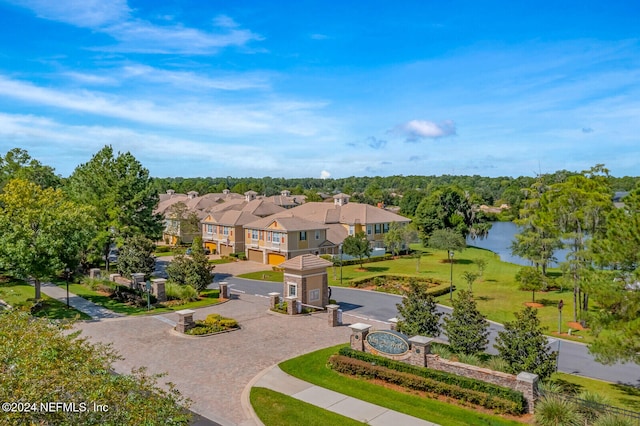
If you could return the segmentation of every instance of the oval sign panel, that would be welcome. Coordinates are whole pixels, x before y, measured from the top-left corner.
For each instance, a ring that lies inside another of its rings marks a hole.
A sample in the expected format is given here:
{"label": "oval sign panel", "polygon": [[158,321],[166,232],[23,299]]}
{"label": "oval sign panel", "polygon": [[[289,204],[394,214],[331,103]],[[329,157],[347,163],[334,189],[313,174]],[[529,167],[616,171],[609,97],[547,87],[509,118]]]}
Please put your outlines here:
{"label": "oval sign panel", "polygon": [[367,343],[374,349],[382,354],[389,355],[404,355],[410,350],[409,342],[405,336],[399,332],[382,330],[383,331],[374,331],[369,333],[366,338]]}

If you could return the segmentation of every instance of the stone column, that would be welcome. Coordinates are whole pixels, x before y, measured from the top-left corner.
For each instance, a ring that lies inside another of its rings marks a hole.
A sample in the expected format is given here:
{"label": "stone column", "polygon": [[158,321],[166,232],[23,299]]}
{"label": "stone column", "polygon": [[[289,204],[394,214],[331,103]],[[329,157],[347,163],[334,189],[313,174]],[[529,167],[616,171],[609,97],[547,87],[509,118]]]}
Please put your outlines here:
{"label": "stone column", "polygon": [[165,288],[167,280],[162,278],[156,278],[151,280],[152,284],[152,293],[156,298],[158,302],[164,302],[167,300],[166,295]]}
{"label": "stone column", "polygon": [[290,296],[285,298],[285,299],[287,303],[287,314],[290,315],[295,315],[298,313],[297,310],[297,298],[294,296]]}
{"label": "stone column", "polygon": [[328,322],[330,327],[334,327],[342,325],[341,320],[341,318],[339,318],[339,308],[340,306],[336,304],[331,304],[326,306],[326,307],[328,314]]}
{"label": "stone column", "polygon": [[229,299],[229,292],[228,283],[222,280],[219,284],[219,298],[222,299]]}
{"label": "stone column", "polygon": [[270,309],[275,309],[275,308],[280,302],[280,293],[276,292],[270,292],[272,293],[268,293],[270,300]]}
{"label": "stone column", "polygon": [[538,394],[537,385],[538,387],[538,375],[532,373],[522,372],[517,375],[516,380],[516,391],[522,392],[527,402],[527,407],[528,413],[533,414],[534,412],[535,402],[537,398]]}
{"label": "stone column", "polygon": [[395,316],[394,318],[391,318],[388,320],[390,324],[390,330],[395,331],[397,330],[397,326],[398,320]]}
{"label": "stone column", "polygon": [[176,315],[177,313],[179,318],[175,329],[180,333],[184,333],[195,326],[195,323],[193,319],[194,310],[186,309],[184,310],[176,311]]}
{"label": "stone column", "polygon": [[145,275],[144,273],[132,273],[131,275],[132,279],[130,287],[136,290],[140,290],[144,289],[145,281],[144,279]]}
{"label": "stone column", "polygon": [[109,281],[113,282],[117,282],[117,279],[121,277],[121,275],[116,273],[114,273],[109,275]]}
{"label": "stone column", "polygon": [[91,268],[89,271],[89,278],[94,279],[99,279],[101,276],[101,272],[99,268]]}
{"label": "stone column", "polygon": [[431,342],[435,339],[422,336],[415,336],[408,339],[411,345],[409,362],[410,364],[422,367],[427,367],[427,356],[430,352]]}
{"label": "stone column", "polygon": [[350,339],[351,348],[355,350],[361,351],[365,351],[364,342],[369,332],[371,325],[362,323],[357,323],[350,326],[352,333]]}

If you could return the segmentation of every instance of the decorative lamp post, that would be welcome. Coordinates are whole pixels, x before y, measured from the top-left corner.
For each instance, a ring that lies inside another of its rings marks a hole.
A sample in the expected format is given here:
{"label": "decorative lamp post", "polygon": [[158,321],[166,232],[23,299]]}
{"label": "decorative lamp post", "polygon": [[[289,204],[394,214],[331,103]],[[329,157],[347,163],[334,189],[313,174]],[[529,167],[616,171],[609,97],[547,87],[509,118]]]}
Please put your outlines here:
{"label": "decorative lamp post", "polygon": [[67,309],[70,307],[69,302],[69,283],[70,269],[67,267],[65,270],[66,290],[66,303]]}
{"label": "decorative lamp post", "polygon": [[561,334],[562,324],[562,309],[564,304],[563,300],[560,300],[558,304],[559,319],[558,326],[558,332],[559,336]]}
{"label": "decorative lamp post", "polygon": [[340,283],[342,287],[343,277],[343,258],[342,251],[343,245],[341,244],[339,244],[340,265]]}
{"label": "decorative lamp post", "polygon": [[452,297],[453,277],[453,264],[454,252],[453,250],[449,250],[448,255],[449,255],[450,267],[450,301],[452,301]]}

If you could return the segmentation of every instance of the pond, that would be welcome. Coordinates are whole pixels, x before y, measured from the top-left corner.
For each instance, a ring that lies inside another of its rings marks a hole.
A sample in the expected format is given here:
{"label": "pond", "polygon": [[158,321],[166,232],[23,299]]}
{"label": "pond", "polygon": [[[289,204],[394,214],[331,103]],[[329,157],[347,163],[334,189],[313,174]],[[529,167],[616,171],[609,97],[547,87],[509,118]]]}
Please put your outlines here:
{"label": "pond", "polygon": [[[529,261],[518,256],[512,255],[510,247],[513,241],[515,241],[515,235],[520,232],[518,226],[512,222],[492,222],[492,226],[487,237],[483,239],[475,239],[467,238],[467,245],[486,249],[494,252],[499,255],[501,261],[522,265],[532,265]],[[564,249],[555,251],[554,255],[559,261],[563,261],[566,257],[568,251]],[[558,266],[554,263],[549,266]]]}

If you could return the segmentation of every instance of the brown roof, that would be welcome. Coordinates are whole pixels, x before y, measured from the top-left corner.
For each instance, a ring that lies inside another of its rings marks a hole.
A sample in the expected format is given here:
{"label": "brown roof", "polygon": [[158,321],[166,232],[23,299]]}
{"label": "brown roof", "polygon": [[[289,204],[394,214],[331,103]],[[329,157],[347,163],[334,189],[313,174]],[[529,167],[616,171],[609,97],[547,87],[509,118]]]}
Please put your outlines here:
{"label": "brown roof", "polygon": [[267,229],[272,223],[277,222],[279,228],[285,231],[299,231],[310,230],[327,229],[328,227],[321,223],[304,219],[300,217],[294,217],[296,216],[281,214],[283,215],[276,215],[263,218],[247,224],[244,228],[261,229]]}
{"label": "brown roof", "polygon": [[301,271],[325,268],[333,265],[332,263],[315,255],[311,254],[304,254],[288,260],[278,265],[279,267],[287,269],[291,269]]}
{"label": "brown roof", "polygon": [[334,223],[340,223],[350,225],[358,223],[362,224],[389,223],[393,222],[406,223],[412,221],[405,217],[383,209],[366,204],[356,203],[351,203],[341,206],[319,202],[309,202],[293,208],[289,210],[293,215],[306,218],[306,219],[327,224]]}

